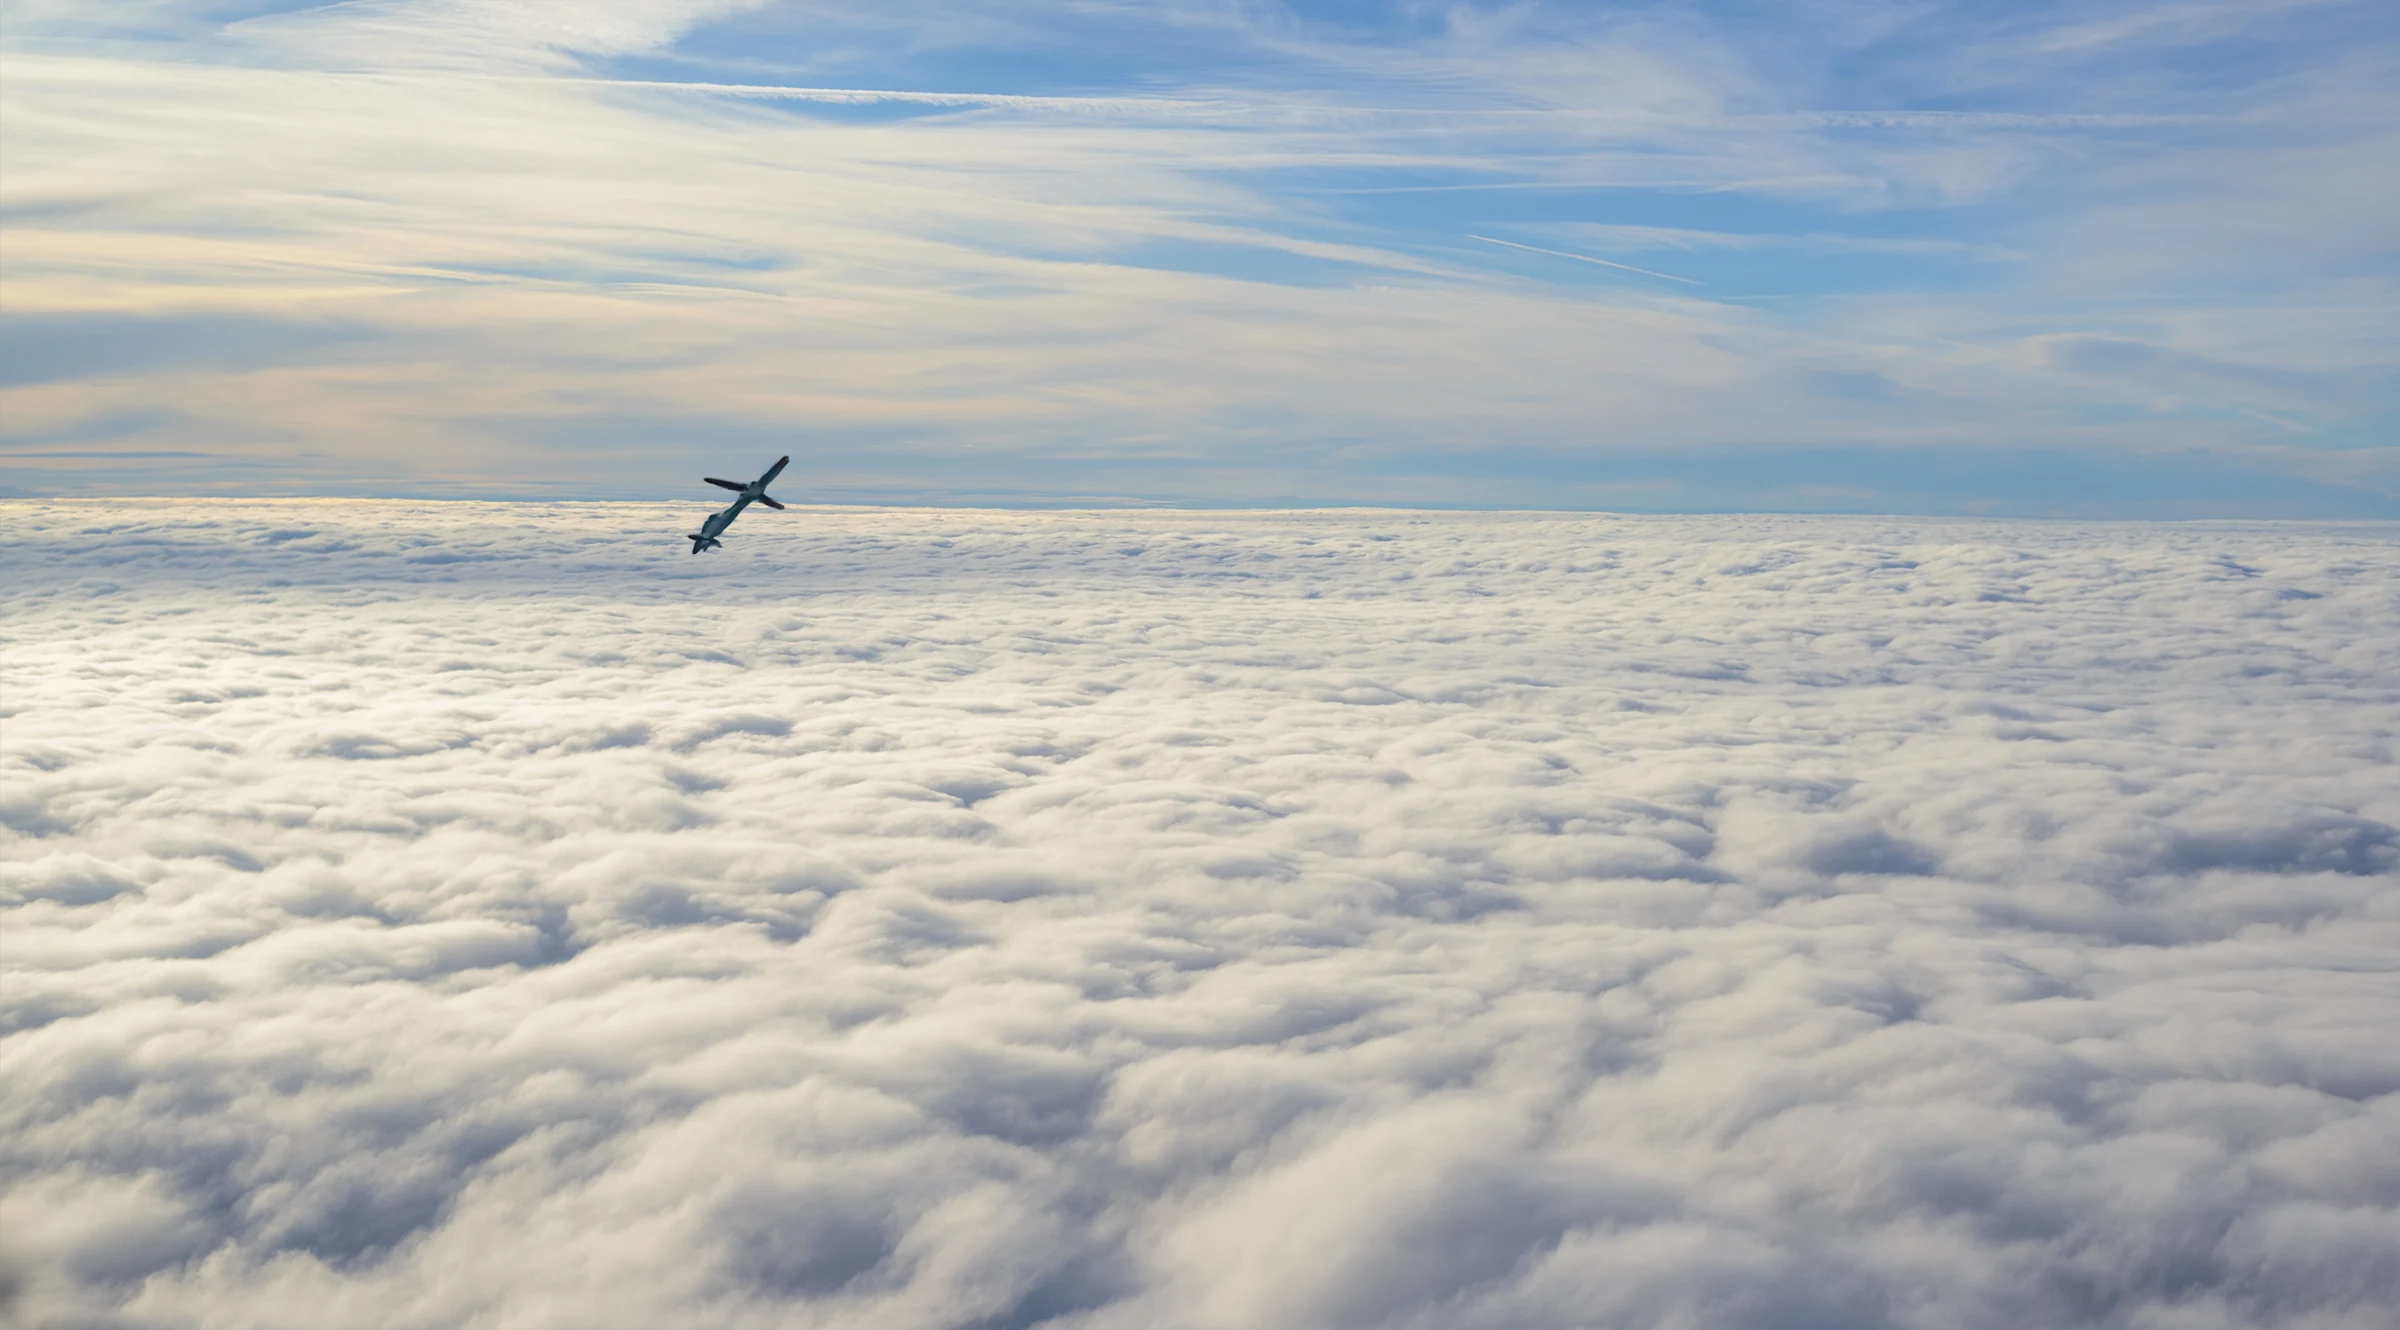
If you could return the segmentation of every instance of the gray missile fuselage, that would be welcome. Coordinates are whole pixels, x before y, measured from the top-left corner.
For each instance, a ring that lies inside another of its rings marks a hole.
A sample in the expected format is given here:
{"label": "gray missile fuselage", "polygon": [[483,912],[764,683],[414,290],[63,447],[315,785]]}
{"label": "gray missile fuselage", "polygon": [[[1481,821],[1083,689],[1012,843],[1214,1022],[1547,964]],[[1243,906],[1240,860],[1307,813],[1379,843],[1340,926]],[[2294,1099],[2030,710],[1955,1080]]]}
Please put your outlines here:
{"label": "gray missile fuselage", "polygon": [[706,519],[700,531],[689,536],[693,555],[711,548],[721,548],[721,535],[751,503],[758,502],[780,510],[785,506],[766,494],[767,487],[783,470],[790,460],[788,455],[779,459],[755,481],[746,484],[707,476],[707,483],[738,492],[733,503]]}

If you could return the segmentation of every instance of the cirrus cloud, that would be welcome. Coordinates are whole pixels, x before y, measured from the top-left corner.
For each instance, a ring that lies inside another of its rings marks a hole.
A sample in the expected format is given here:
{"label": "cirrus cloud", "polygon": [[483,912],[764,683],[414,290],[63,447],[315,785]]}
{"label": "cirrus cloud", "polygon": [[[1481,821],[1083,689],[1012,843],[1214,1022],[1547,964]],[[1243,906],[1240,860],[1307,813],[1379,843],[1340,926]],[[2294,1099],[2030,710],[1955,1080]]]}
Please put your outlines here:
{"label": "cirrus cloud", "polygon": [[[1869,7],[1319,6],[547,3],[385,0],[303,7],[40,5],[11,26],[0,114],[8,156],[0,453],[25,491],[652,496],[694,451],[801,435],[820,482],[861,492],[1625,507],[1627,486],[1507,475],[1511,448],[1619,479],[1655,452],[1720,448],[1820,473],[1763,497],[1703,477],[1675,482],[1677,507],[1791,506],[1822,488],[1874,488],[1890,449],[1971,457],[2041,445],[2121,459],[2125,480],[2045,474],[2046,498],[2134,515],[2188,460],[2316,487],[2296,507],[2311,517],[2391,512],[2393,183],[2392,29],[2373,4]],[[2026,348],[2127,341],[2223,374],[2084,374]],[[1883,492],[1884,505],[1960,512],[2003,487],[1954,472],[1931,497]],[[2232,485],[2207,511],[2275,517]]]}

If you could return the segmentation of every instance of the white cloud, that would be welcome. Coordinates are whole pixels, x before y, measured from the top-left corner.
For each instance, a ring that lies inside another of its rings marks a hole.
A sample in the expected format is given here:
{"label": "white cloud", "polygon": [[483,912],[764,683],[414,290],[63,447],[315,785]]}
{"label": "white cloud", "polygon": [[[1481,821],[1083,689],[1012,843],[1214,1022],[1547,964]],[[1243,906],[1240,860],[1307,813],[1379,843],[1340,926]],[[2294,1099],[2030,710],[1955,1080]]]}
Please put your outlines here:
{"label": "white cloud", "polygon": [[746,516],[721,556],[679,553],[693,505],[7,504],[6,946],[0,1082],[6,1242],[29,1325],[1082,1326],[2377,1326],[2400,1293],[2400,994],[2390,983],[2400,862],[2391,615],[2400,562],[2388,528],[1427,515],[800,511]]}

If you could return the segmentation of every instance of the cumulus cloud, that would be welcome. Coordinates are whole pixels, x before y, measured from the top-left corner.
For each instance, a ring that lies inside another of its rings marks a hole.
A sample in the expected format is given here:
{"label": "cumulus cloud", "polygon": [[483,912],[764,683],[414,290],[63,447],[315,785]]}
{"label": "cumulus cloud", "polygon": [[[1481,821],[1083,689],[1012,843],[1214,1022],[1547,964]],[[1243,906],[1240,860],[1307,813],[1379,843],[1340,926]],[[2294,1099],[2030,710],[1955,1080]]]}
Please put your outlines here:
{"label": "cumulus cloud", "polygon": [[2381,1326],[2400,1297],[2399,788],[2392,778],[2395,551],[2388,527],[2112,526],[1354,513],[999,513],[812,510],[753,515],[719,556],[679,553],[690,506],[10,502],[1,884],[8,922],[0,1086],[5,1252],[25,1325],[1062,1327]]}

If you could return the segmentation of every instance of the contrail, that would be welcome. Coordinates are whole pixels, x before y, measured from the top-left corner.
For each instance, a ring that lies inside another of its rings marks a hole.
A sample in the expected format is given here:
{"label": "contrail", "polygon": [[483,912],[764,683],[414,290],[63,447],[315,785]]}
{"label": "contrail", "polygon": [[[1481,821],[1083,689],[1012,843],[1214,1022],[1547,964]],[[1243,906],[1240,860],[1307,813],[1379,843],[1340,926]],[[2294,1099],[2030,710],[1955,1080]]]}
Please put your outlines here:
{"label": "contrail", "polygon": [[857,105],[892,102],[951,108],[994,107],[1020,109],[1194,113],[1227,109],[1224,103],[1210,100],[1136,97],[1085,97],[835,88],[672,81],[573,78],[520,81],[559,82],[592,87],[701,94],[756,100],[778,100]]}
{"label": "contrail", "polygon": [[1544,248],[1470,233],[1469,238],[1494,244],[1562,258],[1570,259],[1691,285],[1706,285],[1696,280],[1576,253]]}

